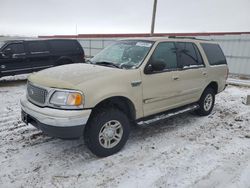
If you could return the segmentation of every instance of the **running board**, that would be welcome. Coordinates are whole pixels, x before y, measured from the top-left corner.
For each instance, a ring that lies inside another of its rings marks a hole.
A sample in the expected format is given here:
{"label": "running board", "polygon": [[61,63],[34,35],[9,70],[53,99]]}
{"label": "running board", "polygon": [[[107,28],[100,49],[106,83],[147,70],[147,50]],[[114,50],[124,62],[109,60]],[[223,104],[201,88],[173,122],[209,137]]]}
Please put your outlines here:
{"label": "running board", "polygon": [[194,105],[190,105],[175,109],[167,111],[164,113],[159,114],[151,116],[147,118],[143,118],[138,120],[137,123],[138,126],[145,127],[151,124],[174,116],[188,112],[193,111],[199,108],[199,105],[197,104],[192,104]]}

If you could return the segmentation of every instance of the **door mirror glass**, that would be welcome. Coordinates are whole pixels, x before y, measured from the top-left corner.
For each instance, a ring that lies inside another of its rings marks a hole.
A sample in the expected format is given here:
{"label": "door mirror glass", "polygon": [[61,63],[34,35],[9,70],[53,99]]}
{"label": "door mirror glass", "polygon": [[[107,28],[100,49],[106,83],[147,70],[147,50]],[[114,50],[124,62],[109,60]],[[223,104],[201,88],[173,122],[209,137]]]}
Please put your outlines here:
{"label": "door mirror glass", "polygon": [[158,59],[151,62],[151,67],[152,71],[158,71],[156,72],[164,70],[166,66],[166,63],[162,60],[160,59]]}

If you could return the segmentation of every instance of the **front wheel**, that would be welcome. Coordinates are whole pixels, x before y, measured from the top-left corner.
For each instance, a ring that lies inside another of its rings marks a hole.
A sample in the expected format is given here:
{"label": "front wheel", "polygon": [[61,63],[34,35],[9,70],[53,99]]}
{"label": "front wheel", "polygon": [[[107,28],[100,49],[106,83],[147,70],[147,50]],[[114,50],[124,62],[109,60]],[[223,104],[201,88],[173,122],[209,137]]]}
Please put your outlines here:
{"label": "front wheel", "polygon": [[207,88],[203,93],[199,101],[199,105],[200,107],[197,111],[196,109],[196,113],[201,116],[206,116],[210,114],[214,106],[215,98],[215,93],[213,89],[211,88]]}
{"label": "front wheel", "polygon": [[105,157],[113,154],[121,150],[127,141],[129,136],[130,129],[130,125],[129,121],[127,117],[124,113],[117,109],[112,108],[110,109],[104,109],[99,112],[95,113],[90,121],[87,125],[84,134],[85,143],[92,153],[100,157]]}

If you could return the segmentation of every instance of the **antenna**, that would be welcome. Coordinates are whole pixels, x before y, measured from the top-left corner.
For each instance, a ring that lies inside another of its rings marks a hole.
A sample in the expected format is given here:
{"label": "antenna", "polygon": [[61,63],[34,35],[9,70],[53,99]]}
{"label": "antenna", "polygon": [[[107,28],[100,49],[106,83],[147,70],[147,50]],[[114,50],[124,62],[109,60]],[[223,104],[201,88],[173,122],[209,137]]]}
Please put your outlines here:
{"label": "antenna", "polygon": [[78,33],[77,29],[78,29],[77,25],[76,23],[75,31],[76,39],[78,35]]}

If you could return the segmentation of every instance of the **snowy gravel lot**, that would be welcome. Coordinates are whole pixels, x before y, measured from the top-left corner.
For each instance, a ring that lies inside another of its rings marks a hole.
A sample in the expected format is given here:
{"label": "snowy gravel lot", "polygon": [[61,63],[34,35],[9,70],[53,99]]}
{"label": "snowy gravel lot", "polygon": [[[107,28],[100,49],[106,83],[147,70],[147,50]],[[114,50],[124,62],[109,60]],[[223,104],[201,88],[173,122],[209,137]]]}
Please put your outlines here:
{"label": "snowy gravel lot", "polygon": [[25,94],[25,76],[5,78],[0,80],[0,187],[116,187],[222,187],[250,187],[250,106],[243,105],[244,97],[250,93],[250,88],[243,88],[230,86],[222,93],[217,96],[214,111],[208,117],[199,117],[189,113],[170,119],[147,128],[133,128],[128,143],[121,152],[106,158],[97,158],[88,151],[82,140],[63,140],[47,137],[38,130],[30,125],[26,125],[20,121],[19,98]]}

